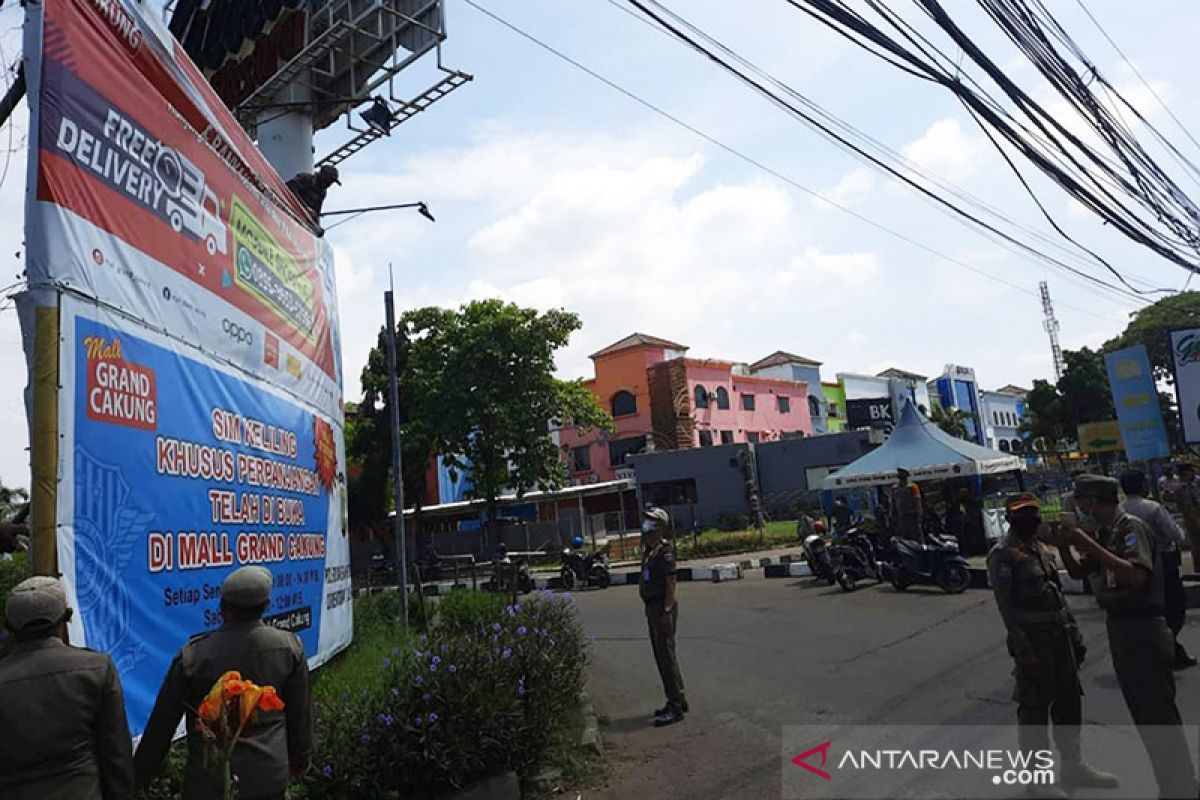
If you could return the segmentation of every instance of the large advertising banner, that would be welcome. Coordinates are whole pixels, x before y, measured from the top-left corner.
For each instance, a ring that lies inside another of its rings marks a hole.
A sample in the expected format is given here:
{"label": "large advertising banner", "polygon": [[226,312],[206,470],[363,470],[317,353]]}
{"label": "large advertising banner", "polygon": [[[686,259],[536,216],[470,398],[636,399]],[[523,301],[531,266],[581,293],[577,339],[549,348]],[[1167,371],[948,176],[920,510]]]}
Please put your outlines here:
{"label": "large advertising banner", "polygon": [[[30,159],[26,214],[27,271],[30,287],[21,308],[30,366],[34,453],[34,545],[51,540],[75,615],[70,628],[71,641],[111,653],[122,675],[132,731],[139,735],[171,656],[189,637],[219,625],[217,588],[227,573],[246,563],[267,566],[277,579],[267,620],[300,636],[315,667],[349,644],[352,630],[346,508],[340,349],[333,262],[329,246],[314,234],[305,212],[146,3],[129,0],[45,0],[26,5],[25,62],[31,113]],[[46,438],[46,408],[55,427]]]}
{"label": "large advertising banner", "polygon": [[121,674],[133,733],[139,735],[174,652],[192,635],[219,627],[219,584],[229,571],[248,564],[269,568],[276,579],[266,622],[298,634],[309,654],[327,654],[348,641],[349,606],[348,541],[342,523],[337,471],[342,455],[331,420],[269,386],[236,374],[171,340],[69,296],[63,300],[61,371],[78,390],[60,395],[65,440],[73,444],[61,454],[72,491],[59,493],[60,565],[74,592],[78,614],[72,625],[72,639],[111,654]]}
{"label": "large advertising banner", "polygon": [[1148,461],[1154,459],[1167,458],[1171,455],[1169,442],[1159,403],[1158,395],[1145,346],[1139,345],[1105,354],[1105,362],[1125,452],[1130,461]]}
{"label": "large advertising banner", "polygon": [[1175,389],[1183,432],[1184,441],[1189,444],[1200,444],[1200,328],[1185,328],[1171,331],[1169,337],[1175,383]]}

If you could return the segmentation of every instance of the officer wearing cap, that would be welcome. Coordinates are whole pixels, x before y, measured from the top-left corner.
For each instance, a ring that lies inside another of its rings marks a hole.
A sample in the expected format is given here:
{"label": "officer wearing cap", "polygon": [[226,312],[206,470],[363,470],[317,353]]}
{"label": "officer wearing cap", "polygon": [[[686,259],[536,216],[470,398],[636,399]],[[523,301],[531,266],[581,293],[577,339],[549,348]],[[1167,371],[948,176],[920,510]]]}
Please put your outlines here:
{"label": "officer wearing cap", "polygon": [[655,726],[662,726],[681,721],[688,709],[683,683],[676,656],[675,636],[678,613],[676,597],[676,573],[675,554],[671,541],[666,538],[670,528],[670,517],[664,509],[653,507],[643,513],[642,535],[643,553],[639,591],[644,604],[653,652],[667,701],[666,705],[655,712]]}
{"label": "officer wearing cap", "polygon": [[[1118,482],[1113,478],[1082,474],[1075,483],[1076,515],[1063,514],[1059,550],[1068,572],[1075,578],[1086,577],[1100,606],[1105,610],[1110,651],[1119,686],[1152,763],[1162,798],[1196,797],[1190,752],[1175,699],[1172,636],[1165,619],[1163,570],[1153,537],[1143,523],[1120,509]],[[1076,517],[1095,521],[1095,539],[1084,531]],[[1072,547],[1082,555],[1077,560]]]}
{"label": "officer wearing cap", "polygon": [[308,668],[303,646],[294,634],[265,625],[262,619],[271,599],[272,574],[262,567],[246,566],[233,572],[222,582],[220,608],[224,622],[218,630],[192,638],[176,655],[163,682],[134,759],[139,788],[155,778],[181,717],[187,714],[188,758],[183,796],[184,800],[220,798],[220,777],[204,766],[202,739],[195,725],[195,709],[221,675],[232,669],[259,685],[275,687],[285,706],[281,712],[264,712],[248,736],[244,734],[234,751],[232,761],[241,800],[283,800],[291,776],[302,774],[309,766],[313,744]]}
{"label": "officer wearing cap", "polygon": [[[1082,761],[1080,736],[1082,690],[1077,673],[1086,651],[1077,626],[1064,598],[1056,567],[1045,557],[1036,537],[1041,525],[1040,502],[1034,494],[1023,493],[1010,496],[1006,501],[1007,535],[992,548],[987,561],[989,578],[1007,633],[1007,647],[1015,662],[1013,699],[1018,703],[1018,732],[1021,750],[1030,752],[1048,749],[1048,724],[1053,719],[1055,741],[1062,756],[1061,783],[1067,787],[1117,787],[1117,777],[1094,769]],[[1030,796],[1051,797],[1066,796],[1055,786],[1030,786]]]}
{"label": "officer wearing cap", "polygon": [[329,187],[335,184],[341,185],[339,172],[337,168],[331,165],[325,165],[315,172],[301,172],[287,181],[287,185],[310,213],[314,223],[319,222]]}
{"label": "officer wearing cap", "polygon": [[12,652],[0,662],[0,731],[8,732],[0,746],[0,797],[10,800],[114,800],[131,796],[134,784],[132,749],[120,682],[112,660],[106,654],[66,645],[61,638],[71,614],[62,583],[51,577],[32,577],[15,586],[7,600],[4,617],[16,640]]}
{"label": "officer wearing cap", "polygon": [[909,482],[910,472],[901,466],[897,471],[897,483],[893,489],[891,506],[895,516],[898,535],[904,539],[925,542],[925,536],[921,522],[923,518],[923,504],[919,485]]}

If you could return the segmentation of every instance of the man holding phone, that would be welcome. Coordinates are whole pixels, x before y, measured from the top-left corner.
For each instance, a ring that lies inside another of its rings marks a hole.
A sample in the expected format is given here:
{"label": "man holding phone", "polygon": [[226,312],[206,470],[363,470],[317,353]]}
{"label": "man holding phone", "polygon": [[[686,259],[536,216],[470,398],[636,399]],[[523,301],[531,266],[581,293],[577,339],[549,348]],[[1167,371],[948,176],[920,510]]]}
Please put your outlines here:
{"label": "man holding phone", "polygon": [[[1163,570],[1152,536],[1143,523],[1120,509],[1118,481],[1097,475],[1080,475],[1076,482],[1076,512],[1062,514],[1058,544],[1063,563],[1072,577],[1088,580],[1099,605],[1105,610],[1110,651],[1120,689],[1152,763],[1162,798],[1196,797],[1196,790],[1189,748],[1175,700],[1176,689],[1172,667],[1174,642],[1165,619]],[[1089,522],[1096,532],[1094,538],[1081,527]]]}

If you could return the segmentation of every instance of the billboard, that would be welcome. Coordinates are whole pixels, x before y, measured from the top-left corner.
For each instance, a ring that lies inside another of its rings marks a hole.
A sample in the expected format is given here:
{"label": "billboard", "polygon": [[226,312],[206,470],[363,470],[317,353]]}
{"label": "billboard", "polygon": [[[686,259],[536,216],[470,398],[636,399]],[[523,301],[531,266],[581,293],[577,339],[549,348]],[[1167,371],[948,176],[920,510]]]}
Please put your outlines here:
{"label": "billboard", "polygon": [[1125,451],[1130,461],[1146,461],[1170,456],[1170,448],[1146,348],[1140,345],[1105,354],[1105,363]]}
{"label": "billboard", "polygon": [[885,397],[847,400],[845,404],[846,410],[847,426],[851,429],[878,427],[890,429],[896,424],[892,411],[893,407],[891,398]]}
{"label": "billboard", "polygon": [[329,246],[313,234],[303,210],[147,5],[130,0],[47,0],[26,6],[25,47],[31,114],[29,185],[26,212],[28,292],[21,300],[32,386],[35,564],[61,571],[76,615],[70,626],[71,641],[112,653],[126,691],[131,730],[138,736],[172,653],[192,635],[219,626],[217,587],[229,571],[246,564],[264,565],[276,575],[268,621],[298,633],[314,667],[348,644],[351,636],[349,549],[346,534],[341,368],[333,262]]}
{"label": "billboard", "polygon": [[1200,328],[1187,328],[1170,331],[1169,343],[1175,380],[1175,388],[1182,427],[1184,442],[1191,444],[1200,443]]}

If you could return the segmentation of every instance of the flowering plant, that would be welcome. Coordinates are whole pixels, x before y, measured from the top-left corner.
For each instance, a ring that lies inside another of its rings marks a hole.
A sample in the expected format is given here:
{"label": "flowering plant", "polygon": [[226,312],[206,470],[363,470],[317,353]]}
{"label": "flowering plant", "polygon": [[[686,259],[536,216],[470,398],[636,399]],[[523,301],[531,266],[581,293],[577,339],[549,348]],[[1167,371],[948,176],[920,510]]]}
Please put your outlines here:
{"label": "flowering plant", "polygon": [[233,751],[243,734],[249,731],[259,711],[277,711],[285,708],[274,687],[260,686],[248,680],[243,680],[238,671],[228,671],[221,676],[201,703],[197,711],[196,730],[201,734],[204,744],[206,767],[220,769],[223,781],[222,800],[233,800],[236,796],[235,777],[232,773],[231,762]]}

